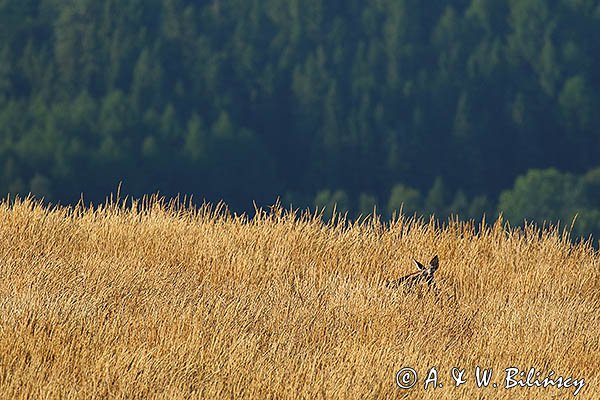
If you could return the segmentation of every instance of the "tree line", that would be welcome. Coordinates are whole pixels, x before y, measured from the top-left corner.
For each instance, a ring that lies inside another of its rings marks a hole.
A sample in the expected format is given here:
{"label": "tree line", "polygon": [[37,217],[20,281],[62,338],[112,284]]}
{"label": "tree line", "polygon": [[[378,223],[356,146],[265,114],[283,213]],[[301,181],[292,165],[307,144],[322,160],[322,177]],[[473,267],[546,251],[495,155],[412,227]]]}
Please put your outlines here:
{"label": "tree line", "polygon": [[213,0],[200,2],[185,0],[69,0],[6,0],[0,3],[0,193],[35,193],[51,201],[74,202],[83,194],[91,201],[100,201],[122,181],[124,189],[135,196],[159,190],[164,194],[189,193],[211,201],[223,199],[235,210],[251,210],[253,200],[260,204],[272,203],[277,196],[298,206],[317,206],[337,203],[357,215],[377,203],[386,214],[403,204],[406,211],[477,218],[502,211],[513,220],[568,219],[577,213],[579,233],[599,232],[598,171],[600,142],[600,6],[592,0],[454,0],[433,3],[414,0]]}

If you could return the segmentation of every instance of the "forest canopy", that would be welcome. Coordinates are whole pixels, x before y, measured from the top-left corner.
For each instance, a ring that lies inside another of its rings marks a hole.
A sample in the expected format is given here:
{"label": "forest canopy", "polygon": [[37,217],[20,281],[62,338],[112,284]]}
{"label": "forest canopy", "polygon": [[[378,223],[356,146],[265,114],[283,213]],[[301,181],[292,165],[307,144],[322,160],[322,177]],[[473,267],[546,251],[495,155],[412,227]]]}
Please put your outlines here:
{"label": "forest canopy", "polygon": [[136,196],[157,191],[165,195],[193,194],[197,200],[224,201],[234,210],[250,211],[255,203],[268,206],[278,198],[295,207],[333,206],[354,216],[378,210],[389,217],[402,207],[404,212],[477,219],[502,213],[512,222],[558,220],[569,226],[576,214],[575,233],[584,235],[600,233],[600,4],[594,0],[453,0],[442,2],[407,0],[211,0],[202,2],[181,0],[1,0],[0,5],[0,194],[26,194],[31,192],[52,202],[73,203],[83,194],[88,201],[100,202],[122,182],[124,191]]}

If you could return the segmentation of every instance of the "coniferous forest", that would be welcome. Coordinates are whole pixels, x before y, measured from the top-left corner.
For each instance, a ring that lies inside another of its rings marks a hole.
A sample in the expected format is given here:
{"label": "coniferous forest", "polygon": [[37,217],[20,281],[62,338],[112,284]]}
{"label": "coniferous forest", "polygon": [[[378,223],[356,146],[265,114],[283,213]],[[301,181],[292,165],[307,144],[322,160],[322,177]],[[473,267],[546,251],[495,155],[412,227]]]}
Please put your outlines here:
{"label": "coniferous forest", "polygon": [[576,214],[575,234],[600,234],[600,4],[595,0],[459,0],[437,1],[397,0],[208,0],[204,1],[176,0],[1,0],[0,5],[0,190],[1,196],[32,193],[53,203],[75,203],[84,195],[85,202],[101,202],[122,183],[122,192],[137,196],[158,191],[165,196],[189,194],[198,202],[223,200],[235,211],[252,211],[254,202],[264,207],[277,201],[294,208],[336,206],[353,217],[376,210],[388,217],[403,206],[403,213],[479,219],[501,213],[513,224],[559,220],[568,227]]}

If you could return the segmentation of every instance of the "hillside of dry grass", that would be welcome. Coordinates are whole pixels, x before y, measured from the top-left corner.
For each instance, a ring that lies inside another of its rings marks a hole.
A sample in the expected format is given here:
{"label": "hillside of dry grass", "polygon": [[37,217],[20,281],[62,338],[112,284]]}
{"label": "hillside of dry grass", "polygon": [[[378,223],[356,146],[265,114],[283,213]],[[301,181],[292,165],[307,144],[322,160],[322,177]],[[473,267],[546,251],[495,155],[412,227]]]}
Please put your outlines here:
{"label": "hillside of dry grass", "polygon": [[[538,369],[540,380],[549,375],[584,379],[584,386],[575,398],[599,399],[600,393],[600,257],[588,243],[575,245],[556,229],[511,229],[501,221],[481,226],[455,222],[442,225],[402,217],[385,225],[375,217],[354,224],[339,218],[325,225],[318,217],[273,209],[251,218],[230,215],[220,207],[193,208],[155,198],[126,205],[114,203],[96,207],[48,208],[30,199],[3,201],[0,208],[0,398],[359,398],[471,399],[572,398],[575,388],[505,387],[505,368]],[[433,254],[439,254],[438,293],[420,287],[412,291],[386,289],[384,282],[413,271],[412,258],[427,262]],[[408,366],[418,371],[418,385],[405,391],[395,384],[397,371]],[[478,388],[473,375],[476,367],[493,368],[492,382],[488,388]],[[424,381],[433,366],[443,387],[423,389]],[[466,383],[456,388],[451,373],[453,367],[464,368]]]}

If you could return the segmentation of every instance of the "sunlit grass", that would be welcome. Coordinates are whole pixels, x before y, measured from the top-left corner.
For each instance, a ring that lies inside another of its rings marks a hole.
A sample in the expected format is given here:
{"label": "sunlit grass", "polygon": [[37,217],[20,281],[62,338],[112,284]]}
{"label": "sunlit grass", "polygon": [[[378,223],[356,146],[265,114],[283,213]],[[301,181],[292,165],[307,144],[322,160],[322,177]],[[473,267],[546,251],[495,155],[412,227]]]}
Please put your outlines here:
{"label": "sunlit grass", "polygon": [[[504,369],[513,366],[526,371],[532,366],[543,372],[585,379],[585,386],[577,398],[600,398],[600,256],[586,243],[576,245],[555,229],[511,229],[500,220],[484,226],[453,222],[444,225],[402,217],[386,224],[373,217],[354,223],[338,218],[324,225],[319,216],[285,211],[276,207],[251,218],[230,215],[222,206],[196,208],[154,198],[139,202],[109,203],[99,207],[49,208],[29,199],[4,201],[0,207],[0,398],[149,398],[390,398],[461,399],[570,398],[575,389],[503,388]],[[441,264],[436,276],[439,294],[422,288],[412,291],[386,289],[385,281],[412,272],[411,258],[427,261],[437,253]],[[420,372],[418,387],[403,391],[395,385],[395,372],[408,365]],[[478,388],[472,378],[475,367],[493,368],[498,388]],[[424,391],[422,385],[429,368],[436,366],[443,387]],[[453,366],[467,369],[467,383],[455,389],[449,372]]]}

